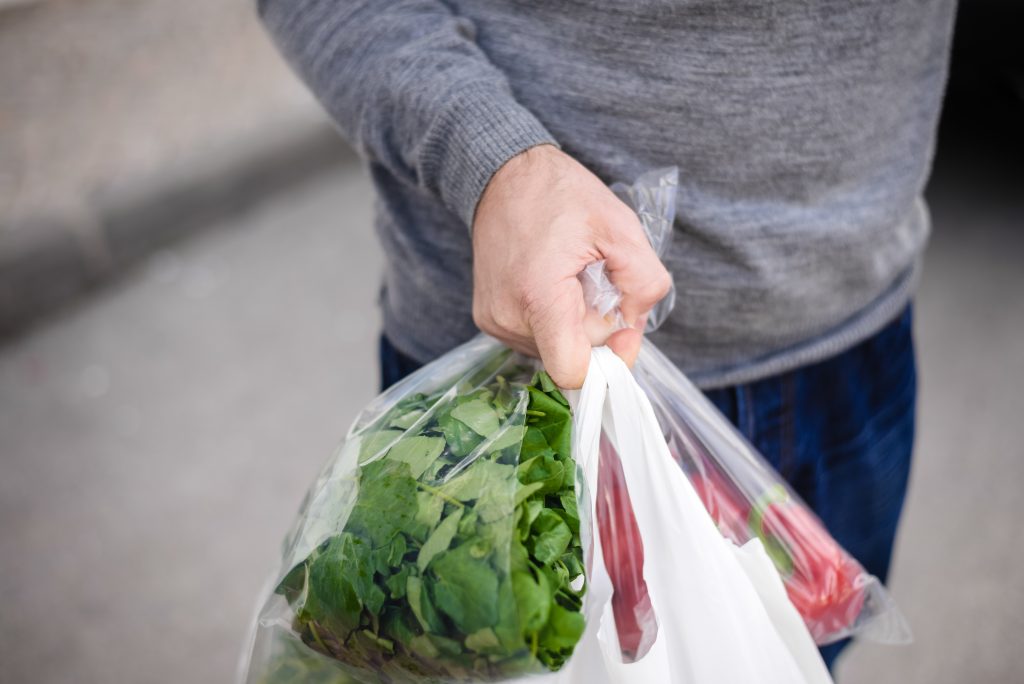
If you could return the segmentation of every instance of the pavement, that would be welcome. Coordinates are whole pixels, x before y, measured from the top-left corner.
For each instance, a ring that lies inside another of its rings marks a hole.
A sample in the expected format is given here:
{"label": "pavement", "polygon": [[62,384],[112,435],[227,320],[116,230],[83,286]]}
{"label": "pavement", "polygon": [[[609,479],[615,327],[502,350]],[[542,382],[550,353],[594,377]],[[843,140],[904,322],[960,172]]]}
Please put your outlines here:
{"label": "pavement", "polygon": [[211,2],[204,0],[3,0],[0,4],[0,335],[12,335],[38,318],[106,282],[154,250],[204,228],[268,192],[302,180],[350,154],[311,95],[291,73],[258,22],[254,0]]}
{"label": "pavement", "polygon": [[[381,256],[372,234],[370,183],[359,166],[344,163],[218,221],[209,230],[156,252],[100,291],[0,347],[0,682],[49,684],[231,682],[255,605],[304,492],[358,410],[376,392],[376,300]],[[956,180],[932,185],[935,230],[916,308],[922,395],[916,465],[893,571],[891,588],[917,639],[905,648],[856,643],[839,666],[838,683],[1007,684],[1024,680],[1024,531],[1020,490],[1024,475],[1024,424],[1020,416],[1024,358],[1024,292],[1022,207],[1015,193],[996,201]]]}

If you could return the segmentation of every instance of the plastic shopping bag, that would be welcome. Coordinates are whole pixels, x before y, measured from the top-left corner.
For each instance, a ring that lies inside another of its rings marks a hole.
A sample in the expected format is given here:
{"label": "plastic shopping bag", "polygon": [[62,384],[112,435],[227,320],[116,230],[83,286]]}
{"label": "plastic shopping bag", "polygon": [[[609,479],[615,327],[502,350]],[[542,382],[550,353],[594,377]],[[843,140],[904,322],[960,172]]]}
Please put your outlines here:
{"label": "plastic shopping bag", "polygon": [[[648,400],[623,364],[608,349],[595,350],[584,390],[563,396],[533,361],[481,336],[433,362],[383,394],[363,411],[311,489],[257,617],[239,681],[249,684],[380,682],[528,681],[532,684],[592,684],[704,682],[820,683],[830,681],[811,639],[785,594],[778,574],[758,538],[738,547],[722,535],[670,454]],[[637,211],[653,243],[664,246],[670,233],[675,173],[646,174],[637,185],[617,189]],[[603,269],[596,267],[581,276],[589,301],[603,292],[604,315],[614,313],[617,293],[603,285]],[[594,536],[595,502],[601,533]]]}
{"label": "plastic shopping bag", "polygon": [[[606,349],[596,350],[583,391],[568,393],[577,406],[573,417],[567,401],[535,364],[482,335],[406,379],[368,405],[311,489],[255,627],[241,681],[267,684],[377,682],[527,681],[531,684],[720,683],[816,684],[830,681],[810,638],[784,594],[779,577],[756,539],[739,549],[720,534],[666,448],[649,403],[621,361]],[[647,547],[641,578],[651,600],[640,626],[652,635],[647,653],[634,663],[624,659],[611,600],[613,590],[599,536],[591,531],[595,503],[589,495],[598,485],[602,428],[622,458],[620,495],[632,496],[630,527],[625,527],[621,508],[604,512],[603,519],[629,548]]]}
{"label": "plastic shopping bag", "polygon": [[651,401],[672,457],[679,463],[712,518],[723,534],[739,545],[759,538],[783,579],[788,594],[817,643],[825,644],[856,633],[880,642],[897,643],[909,640],[909,628],[881,583],[871,575],[833,539],[823,525],[774,470],[697,389],[687,379],[652,343],[645,341],[634,371],[639,383]]}
{"label": "plastic shopping bag", "polygon": [[[826,644],[848,636],[861,635],[881,643],[902,643],[910,640],[910,629],[880,582],[870,574],[832,538],[823,525],[772,468],[718,411],[656,347],[646,340],[634,372],[653,405],[671,452],[679,463],[722,533],[740,545],[753,538],[760,539],[783,579],[787,592],[817,643]],[[611,509],[622,519],[618,527],[600,526],[603,543],[615,546],[608,559],[616,585],[613,599],[626,657],[641,655],[652,637],[653,622],[644,618],[650,604],[642,581],[643,547],[631,536],[617,533],[633,526],[628,500],[620,491],[622,476],[615,451],[605,443],[601,462],[602,488],[597,494],[599,521]],[[633,186],[613,186],[620,197],[636,211],[654,250],[662,256],[671,238],[678,177],[674,167],[645,173]],[[588,305],[600,314],[612,316],[622,325],[617,309],[621,296],[606,274],[602,260],[589,265],[579,277]],[[675,292],[660,302],[648,319],[647,331],[655,330],[669,313],[674,303]]]}
{"label": "plastic shopping bag", "polygon": [[481,681],[556,671],[564,665],[584,632],[584,546],[589,536],[585,486],[577,480],[571,449],[571,414],[565,399],[536,364],[482,335],[399,383],[367,407],[312,488],[258,621],[244,681],[251,683]]}
{"label": "plastic shopping bag", "polygon": [[[621,472],[644,551],[642,576],[657,629],[647,653],[631,664],[621,657],[620,633],[610,601],[589,613],[588,632],[594,627],[605,664],[604,679],[610,682],[707,683],[759,682],[765,684],[823,683],[832,681],[810,636],[786,595],[778,574],[757,538],[740,547],[723,537],[670,453],[649,401],[623,362],[606,348],[594,350],[586,383],[574,400],[577,445],[575,450],[590,488],[595,490],[601,469],[592,455],[598,449],[599,421],[609,443],[620,456]],[[595,537],[591,581],[595,587],[608,580],[607,555],[601,552],[603,534]]]}

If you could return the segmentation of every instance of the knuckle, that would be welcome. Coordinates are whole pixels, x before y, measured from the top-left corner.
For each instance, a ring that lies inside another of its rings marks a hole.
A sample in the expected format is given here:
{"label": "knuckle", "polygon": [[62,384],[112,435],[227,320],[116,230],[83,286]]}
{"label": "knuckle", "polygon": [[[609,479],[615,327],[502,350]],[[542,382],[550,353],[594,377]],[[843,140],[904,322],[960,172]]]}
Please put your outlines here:
{"label": "knuckle", "polygon": [[630,209],[619,202],[618,209],[612,217],[611,225],[614,226],[616,236],[623,241],[633,244],[647,244],[646,234],[637,215]]}
{"label": "knuckle", "polygon": [[490,324],[490,320],[482,310],[478,306],[474,305],[472,311],[472,319],[477,328],[485,332],[489,332]]}
{"label": "knuckle", "polygon": [[658,288],[659,298],[664,297],[669,292],[673,285],[673,279],[671,275],[668,271],[662,268],[656,279],[656,287]]}
{"label": "knuckle", "polygon": [[491,319],[496,328],[502,331],[514,331],[518,326],[518,318],[513,312],[506,308],[499,308],[492,312]]}
{"label": "knuckle", "polygon": [[491,334],[499,333],[499,328],[493,315],[493,311],[491,306],[480,298],[474,298],[472,308],[472,316],[474,324],[482,331]]}
{"label": "knuckle", "polygon": [[642,284],[636,295],[641,299],[652,304],[663,298],[670,291],[672,284],[672,280],[670,275],[662,268],[659,273],[648,279]]}

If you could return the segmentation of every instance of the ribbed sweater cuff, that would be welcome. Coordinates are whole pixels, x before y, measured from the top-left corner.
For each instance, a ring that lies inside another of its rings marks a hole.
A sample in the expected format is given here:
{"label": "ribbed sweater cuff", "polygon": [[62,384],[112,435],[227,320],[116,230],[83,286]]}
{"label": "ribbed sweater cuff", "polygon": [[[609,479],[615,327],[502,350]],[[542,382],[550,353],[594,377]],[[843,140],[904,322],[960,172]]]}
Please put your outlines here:
{"label": "ribbed sweater cuff", "polygon": [[487,184],[504,163],[521,152],[541,144],[557,144],[552,136],[533,114],[516,102],[508,89],[485,82],[467,84],[456,92],[433,123],[420,156],[421,172],[429,187],[440,195],[446,206],[460,216],[467,227],[471,228],[476,207]]}

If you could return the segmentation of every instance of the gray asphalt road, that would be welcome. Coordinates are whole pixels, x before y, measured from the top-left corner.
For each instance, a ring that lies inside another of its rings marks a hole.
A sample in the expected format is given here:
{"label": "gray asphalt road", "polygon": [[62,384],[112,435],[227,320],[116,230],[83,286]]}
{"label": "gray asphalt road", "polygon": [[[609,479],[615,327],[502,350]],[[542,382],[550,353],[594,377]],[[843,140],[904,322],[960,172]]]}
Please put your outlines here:
{"label": "gray asphalt road", "polygon": [[[380,259],[371,231],[369,185],[360,171],[346,167],[232,221],[228,226],[160,255],[121,282],[0,351],[0,681],[49,684],[223,682],[230,681],[255,601],[303,493],[353,416],[375,390],[376,285]],[[843,684],[895,682],[1000,684],[1024,680],[1024,537],[1022,533],[1024,464],[1021,382],[1024,378],[1024,273],[1018,264],[1024,241],[1018,214],[969,206],[954,197],[935,207],[937,229],[916,310],[923,380],[918,458],[891,586],[918,638],[909,648],[856,645],[839,668]]]}

